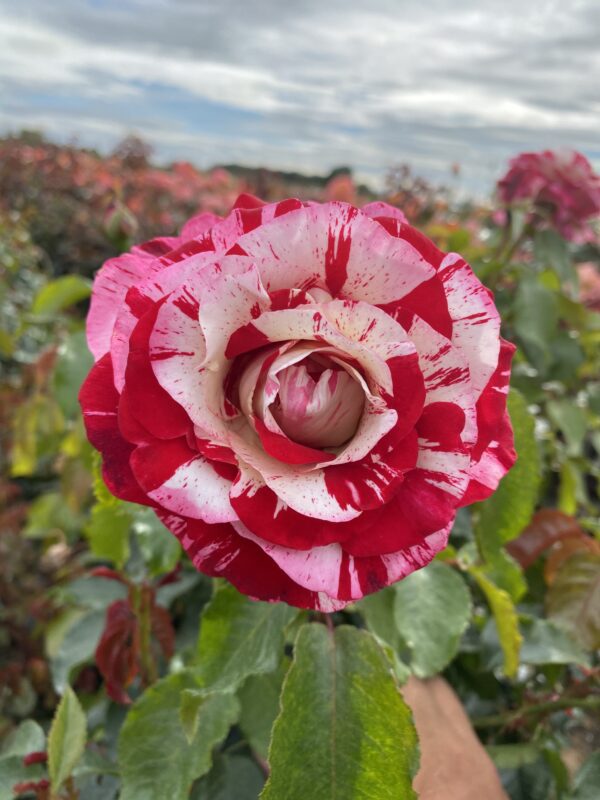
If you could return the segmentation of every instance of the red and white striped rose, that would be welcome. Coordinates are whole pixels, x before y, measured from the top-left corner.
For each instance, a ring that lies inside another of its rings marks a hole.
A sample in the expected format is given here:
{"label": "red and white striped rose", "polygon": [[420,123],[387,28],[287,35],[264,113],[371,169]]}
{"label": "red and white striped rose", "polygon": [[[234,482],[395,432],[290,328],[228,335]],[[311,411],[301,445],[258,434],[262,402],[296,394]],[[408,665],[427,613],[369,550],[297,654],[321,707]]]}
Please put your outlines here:
{"label": "red and white striped rose", "polygon": [[345,203],[306,204],[294,199],[268,205],[246,194],[224,220],[204,213],[188,222],[179,238],[153,240],[107,262],[96,277],[88,323],[88,340],[96,362],[79,394],[89,439],[103,455],[105,482],[117,497],[151,506],[182,543],[198,570],[225,578],[252,597],[331,611],[395,581],[428,563],[445,545],[458,507],[489,496],[515,459],[506,402],[513,346],[499,337],[500,320],[491,295],[460,256],[442,253],[390,206],[375,202],[359,210]]}

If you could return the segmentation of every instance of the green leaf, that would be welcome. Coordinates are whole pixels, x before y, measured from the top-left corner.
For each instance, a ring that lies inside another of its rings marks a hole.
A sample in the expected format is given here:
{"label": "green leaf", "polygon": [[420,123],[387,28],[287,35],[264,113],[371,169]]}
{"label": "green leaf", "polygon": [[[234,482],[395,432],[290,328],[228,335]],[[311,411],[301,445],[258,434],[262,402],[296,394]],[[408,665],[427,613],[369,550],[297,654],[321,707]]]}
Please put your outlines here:
{"label": "green leaf", "polygon": [[78,392],[93,363],[93,358],[88,349],[85,332],[81,330],[71,334],[59,347],[53,377],[53,383],[54,395],[66,417],[73,418],[79,413]]}
{"label": "green leaf", "polygon": [[280,697],[282,685],[289,666],[289,658],[284,658],[277,669],[273,672],[249,677],[238,692],[238,697],[241,703],[241,712],[239,724],[251,748],[263,758],[267,759],[272,727],[280,709]]}
{"label": "green leaf", "polygon": [[598,800],[600,789],[600,752],[596,752],[589,756],[576,775],[573,784],[573,790],[568,800]]}
{"label": "green leaf", "polygon": [[198,729],[200,708],[207,697],[206,692],[194,689],[184,689],[181,694],[180,713],[180,717],[183,729],[189,744],[193,742]]}
{"label": "green leaf", "polygon": [[543,268],[551,268],[556,274],[562,283],[567,282],[572,283],[575,289],[577,285],[577,274],[571,259],[567,242],[554,230],[547,229],[536,232],[534,240],[534,256],[539,265]]}
{"label": "green leaf", "polygon": [[75,766],[83,754],[86,741],[86,717],[73,690],[67,687],[56,711],[48,736],[48,767],[52,790],[56,794],[66,779],[70,776]]}
{"label": "green leaf", "polygon": [[575,664],[585,666],[590,666],[589,657],[583,648],[564,630],[549,620],[532,617],[528,619],[522,619],[523,644],[520,657],[522,663],[534,665],[557,664]]}
{"label": "green leaf", "polygon": [[462,576],[446,564],[434,561],[426,567],[411,574],[395,585],[395,617],[397,629],[411,652],[411,669],[419,677],[429,677],[438,673],[451,661],[458,649],[460,639],[468,624],[472,611],[470,594]]}
{"label": "green leaf", "polygon": [[216,758],[214,766],[210,773],[203,777],[194,788],[189,800],[257,800],[264,783],[264,776],[256,762],[245,756],[232,756],[224,755]]}
{"label": "green leaf", "polygon": [[409,800],[417,797],[410,785],[418,767],[418,744],[411,713],[403,700],[387,659],[374,638],[369,633],[344,625],[331,633],[322,624],[308,624],[301,629],[296,642],[294,660],[284,684],[280,715],[275,723],[270,751],[271,773],[260,800],[375,800]]}
{"label": "green leaf", "polygon": [[2,759],[14,756],[22,757],[31,752],[43,751],[45,748],[45,736],[41,727],[34,720],[26,720],[20,724],[20,726],[9,734],[2,744],[0,755]]}
{"label": "green leaf", "polygon": [[486,751],[491,758],[498,769],[515,769],[525,765],[535,763],[541,756],[541,750],[537,744],[529,743],[520,743],[516,744],[510,744],[494,745],[486,747]]}
{"label": "green leaf", "polygon": [[407,646],[399,632],[396,624],[395,607],[396,594],[395,587],[387,587],[375,593],[362,598],[356,605],[365,621],[367,629],[389,648],[396,676],[402,685],[410,676],[410,670],[403,657],[408,658],[409,654]]}
{"label": "green leaf", "polygon": [[111,561],[119,568],[123,567],[129,556],[129,535],[132,519],[123,504],[107,505],[96,503],[92,509],[90,520],[85,529],[85,533],[89,542],[92,554],[98,558]]}
{"label": "green leaf", "polygon": [[192,742],[188,743],[180,718],[181,695],[186,690],[198,690],[198,684],[189,670],[163,679],[145,691],[129,711],[119,737],[118,755],[122,778],[122,800],[187,800],[192,782],[210,770],[212,749],[224,739],[238,717],[239,705],[235,695],[228,693],[216,693],[206,697],[199,708],[196,732]]}
{"label": "green leaf", "polygon": [[284,629],[298,614],[297,610],[283,603],[272,603],[253,601],[238,592],[229,584],[221,583],[216,588],[214,596],[202,614],[197,659],[198,676],[203,686],[212,689],[235,689],[250,675],[274,671],[281,659],[284,641]]}
{"label": "green leaf", "polygon": [[93,610],[88,613],[71,616],[69,627],[63,633],[59,641],[53,641],[53,645],[56,649],[55,654],[51,658],[50,665],[53,683],[57,692],[62,693],[68,686],[71,674],[76,667],[89,662],[93,659],[97,645],[105,625],[106,615],[104,610]]}
{"label": "green leaf", "polygon": [[32,306],[32,313],[39,315],[50,315],[63,310],[89,297],[91,293],[91,282],[78,275],[66,275],[51,281],[41,288],[35,296]]}
{"label": "green leaf", "polygon": [[177,539],[160,521],[154,512],[147,508],[136,508],[133,517],[133,532],[141,552],[142,557],[151,576],[156,577],[169,572],[174,569],[181,556],[181,547]]}
{"label": "green leaf", "polygon": [[529,359],[537,369],[544,371],[549,365],[552,357],[550,345],[557,331],[559,313],[557,296],[555,292],[543,286],[534,276],[524,278],[519,282],[513,306],[515,331]]}
{"label": "green leaf", "polygon": [[40,764],[27,766],[23,765],[23,757],[29,753],[45,750],[45,738],[44,733],[40,726],[32,720],[25,720],[19,727],[6,737],[0,753],[0,800],[13,800],[15,796],[12,790],[14,784],[28,780],[39,780],[45,775],[45,767]]}
{"label": "green leaf", "polygon": [[80,520],[78,515],[74,513],[65,500],[64,496],[58,492],[48,492],[37,497],[29,507],[27,524],[22,534],[29,538],[44,538],[49,535],[54,534],[63,535],[80,531]]}
{"label": "green leaf", "polygon": [[552,400],[548,402],[546,406],[549,418],[560,430],[565,438],[567,446],[567,453],[571,456],[577,456],[581,454],[582,447],[587,429],[587,421],[585,411],[581,408],[574,404],[572,399],[568,398],[557,400]]}
{"label": "green leaf", "polygon": [[485,595],[492,611],[504,659],[503,670],[506,677],[515,677],[519,664],[519,654],[523,639],[519,630],[518,616],[513,602],[509,594],[495,585],[484,573],[480,568],[472,567],[468,571],[475,579],[480,588]]}
{"label": "green leaf", "polygon": [[525,583],[516,564],[503,550],[503,546],[516,537],[529,522],[535,508],[541,480],[541,468],[539,452],[534,432],[534,421],[521,394],[512,389],[508,399],[508,407],[515,436],[515,447],[518,457],[515,465],[501,481],[499,487],[491,497],[477,506],[478,514],[475,530],[480,551],[495,583],[510,593],[514,600],[518,600],[525,590]]}
{"label": "green leaf", "polygon": [[588,552],[573,554],[560,568],[546,596],[548,616],[558,624],[565,628],[585,649],[594,650],[600,647],[600,555]]}
{"label": "green leaf", "polygon": [[57,453],[60,439],[64,431],[64,418],[58,405],[53,398],[37,392],[20,405],[14,413],[13,422],[13,441],[11,457],[11,476],[16,477],[26,477],[34,474],[37,470],[39,460],[43,458],[54,459]]}

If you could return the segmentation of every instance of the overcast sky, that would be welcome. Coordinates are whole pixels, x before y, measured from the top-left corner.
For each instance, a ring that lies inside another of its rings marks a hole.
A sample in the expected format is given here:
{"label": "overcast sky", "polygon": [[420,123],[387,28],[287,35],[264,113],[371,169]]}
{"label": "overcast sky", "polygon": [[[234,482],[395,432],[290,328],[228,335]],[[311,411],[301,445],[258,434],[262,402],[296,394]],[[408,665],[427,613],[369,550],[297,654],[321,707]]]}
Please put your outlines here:
{"label": "overcast sky", "polygon": [[359,177],[377,183],[390,165],[408,161],[420,175],[448,181],[450,164],[461,163],[463,184],[479,192],[489,189],[510,156],[525,149],[572,147],[583,151],[600,169],[600,0],[214,0],[0,0],[0,131],[37,128],[60,140],[72,139],[107,150],[128,132],[138,132],[154,146],[159,159],[187,158],[202,167],[229,162],[322,173],[344,163],[352,166]]}

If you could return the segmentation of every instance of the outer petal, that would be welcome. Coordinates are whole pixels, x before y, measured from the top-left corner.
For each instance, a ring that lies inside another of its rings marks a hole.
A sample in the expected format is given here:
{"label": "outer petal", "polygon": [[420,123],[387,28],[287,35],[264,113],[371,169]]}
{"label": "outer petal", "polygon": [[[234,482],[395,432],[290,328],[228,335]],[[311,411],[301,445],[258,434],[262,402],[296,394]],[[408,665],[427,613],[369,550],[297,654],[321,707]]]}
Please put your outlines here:
{"label": "outer petal", "polygon": [[[139,484],[156,504],[176,514],[213,523],[229,522],[238,518],[229,501],[229,495],[231,480],[216,471],[209,461],[189,448],[183,439],[140,446],[133,452],[130,461],[132,470]],[[229,467],[233,472],[233,476],[237,471],[234,467]]]}
{"label": "outer petal", "polygon": [[155,377],[149,357],[149,337],[154,326],[160,305],[156,304],[152,309],[143,316],[135,328],[130,340],[125,383],[120,403],[141,425],[155,437],[162,439],[170,439],[185,436],[192,428],[192,423],[183,408],[160,386]]}
{"label": "outer petal", "polygon": [[500,344],[500,318],[491,294],[480,282],[466,263],[457,254],[450,254],[444,258],[438,273],[444,287],[453,324],[452,343],[460,348],[469,365],[471,380],[476,398],[480,395],[495,370],[498,363]]}
{"label": "outer petal", "polygon": [[122,437],[118,424],[118,410],[119,396],[114,386],[112,365],[110,355],[106,354],[95,364],[82,386],[79,395],[87,435],[90,442],[103,455],[103,477],[108,487],[113,494],[121,499],[146,505],[154,505],[136,481],[129,465],[129,458],[135,447]]}
{"label": "outer petal", "polygon": [[238,522],[233,524],[238,534],[256,544],[296,583],[302,588],[328,596],[334,600],[347,602],[358,599],[399,579],[430,562],[434,555],[446,545],[449,527],[424,538],[421,544],[388,555],[362,559],[349,556],[338,543],[303,551],[299,551],[265,542],[246,529],[242,523]]}
{"label": "outer petal", "polygon": [[198,520],[192,520],[170,515],[161,515],[162,521],[179,539],[197,569],[209,575],[226,578],[240,591],[257,599],[273,601],[283,601],[295,606],[330,612],[343,608],[347,603],[335,600],[326,595],[304,589],[295,582],[258,546],[247,538],[240,537],[230,525],[208,525]]}
{"label": "outer petal", "polygon": [[333,202],[298,209],[277,218],[240,238],[237,243],[240,252],[246,253],[256,263],[268,291],[290,288],[310,289],[313,285],[329,290],[331,294],[376,304],[399,299],[407,294],[423,281],[433,276],[434,269],[411,244],[388,233],[381,225],[347,204]]}
{"label": "outer petal", "polygon": [[471,455],[472,459],[470,474],[471,480],[460,505],[466,505],[487,498],[497,487],[502,478],[515,462],[517,456],[514,447],[514,439],[512,429],[506,407],[510,376],[510,364],[515,348],[511,343],[501,339],[500,356],[496,370],[477,402],[478,439]]}
{"label": "outer petal", "polygon": [[100,359],[109,350],[113,330],[119,310],[124,302],[128,289],[162,270],[162,263],[153,255],[139,248],[134,253],[128,253],[109,260],[103,266],[96,275],[86,325],[88,345],[96,360]]}

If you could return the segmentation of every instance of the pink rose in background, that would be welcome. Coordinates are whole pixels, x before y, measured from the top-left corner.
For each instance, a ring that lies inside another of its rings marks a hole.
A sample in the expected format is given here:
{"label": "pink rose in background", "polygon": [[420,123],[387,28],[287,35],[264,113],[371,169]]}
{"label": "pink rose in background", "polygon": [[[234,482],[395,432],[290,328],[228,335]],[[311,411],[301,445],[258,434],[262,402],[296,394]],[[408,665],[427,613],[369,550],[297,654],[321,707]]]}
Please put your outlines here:
{"label": "pink rose in background", "polygon": [[442,253],[394,208],[378,201],[359,210],[344,202],[306,203],[291,199],[269,205],[243,194],[225,219],[204,213],[188,222],[179,237],[153,240],[107,262],[96,276],[87,326],[89,346],[97,360],[79,394],[89,440],[103,455],[103,476],[112,493],[125,500],[149,505],[179,539],[197,568],[210,575],[224,577],[249,596],[331,612],[424,566],[445,546],[458,507],[489,496],[516,458],[506,404],[513,346],[500,338],[500,320],[491,295],[459,255]]}
{"label": "pink rose in background", "polygon": [[597,239],[597,234],[589,223],[600,215],[600,179],[585,156],[576,152],[556,152],[547,150],[539,153],[523,153],[511,160],[508,172],[498,183],[498,190],[501,201],[508,205],[526,200],[531,202],[537,215],[542,219],[548,219],[550,223],[565,239],[577,243],[589,242]]}

